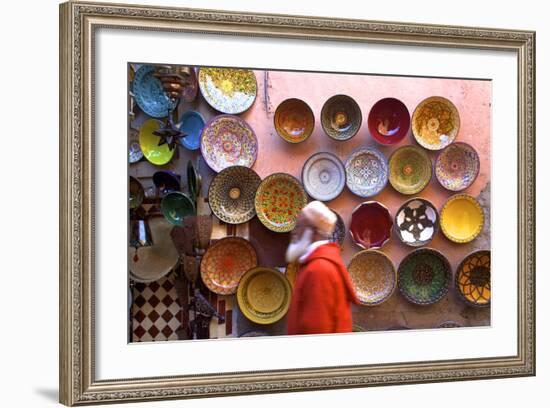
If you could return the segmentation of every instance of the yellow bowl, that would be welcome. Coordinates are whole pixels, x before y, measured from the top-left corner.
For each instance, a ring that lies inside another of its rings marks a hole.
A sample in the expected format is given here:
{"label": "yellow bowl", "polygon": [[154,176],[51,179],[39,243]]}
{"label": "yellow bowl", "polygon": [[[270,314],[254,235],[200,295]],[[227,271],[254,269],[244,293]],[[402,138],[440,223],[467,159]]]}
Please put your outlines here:
{"label": "yellow bowl", "polygon": [[444,205],[440,213],[440,223],[441,229],[445,236],[450,240],[457,243],[464,243],[469,242],[476,238],[482,230],[484,225],[484,215],[482,207],[474,197],[466,194],[459,194],[451,197]]}
{"label": "yellow bowl", "polygon": [[147,160],[153,164],[159,166],[167,164],[173,158],[176,149],[172,150],[169,149],[168,144],[164,144],[160,146],[158,144],[161,138],[152,133],[164,125],[161,121],[154,119],[149,119],[143,123],[140,129],[139,136],[139,143],[142,151]]}

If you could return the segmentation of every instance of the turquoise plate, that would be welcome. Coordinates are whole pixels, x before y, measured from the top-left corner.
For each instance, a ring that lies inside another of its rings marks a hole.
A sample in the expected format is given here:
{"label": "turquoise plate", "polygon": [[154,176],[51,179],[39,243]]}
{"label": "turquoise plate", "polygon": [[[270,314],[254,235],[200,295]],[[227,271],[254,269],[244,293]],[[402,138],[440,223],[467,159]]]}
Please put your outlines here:
{"label": "turquoise plate", "polygon": [[182,115],[179,127],[179,130],[188,135],[180,139],[181,145],[189,150],[195,150],[199,149],[200,145],[200,137],[203,129],[205,125],[205,120],[199,112],[190,110],[186,112]]}
{"label": "turquoise plate", "polygon": [[155,118],[167,117],[169,111],[175,107],[175,105],[168,97],[164,91],[160,80],[153,75],[155,72],[155,67],[150,65],[144,65],[137,70],[133,81],[133,91],[136,102],[141,110],[148,115]]}

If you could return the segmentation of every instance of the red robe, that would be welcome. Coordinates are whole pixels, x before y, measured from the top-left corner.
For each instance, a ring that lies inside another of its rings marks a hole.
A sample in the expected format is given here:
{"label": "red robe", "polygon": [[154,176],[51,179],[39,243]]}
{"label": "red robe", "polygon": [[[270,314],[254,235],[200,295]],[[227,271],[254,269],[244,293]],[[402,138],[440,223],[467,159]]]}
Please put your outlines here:
{"label": "red robe", "polygon": [[328,243],[320,246],[311,253],[304,264],[300,266],[297,276],[288,313],[288,334],[314,334],[352,332],[352,322],[351,303],[359,303],[346,268],[341,257],[340,247],[335,243]]}

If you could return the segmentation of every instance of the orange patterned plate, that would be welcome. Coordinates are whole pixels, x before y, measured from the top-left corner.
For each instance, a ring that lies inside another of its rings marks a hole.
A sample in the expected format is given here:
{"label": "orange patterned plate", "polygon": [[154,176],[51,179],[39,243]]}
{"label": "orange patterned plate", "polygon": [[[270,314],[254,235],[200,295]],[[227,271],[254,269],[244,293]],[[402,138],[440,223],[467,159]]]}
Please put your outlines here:
{"label": "orange patterned plate", "polygon": [[355,288],[357,296],[362,305],[371,306],[380,304],[387,300],[393,294],[397,284],[397,273],[393,263],[389,257],[381,251],[373,250],[364,250],[355,254],[348,265],[348,269],[352,283]]}
{"label": "orange patterned plate", "polygon": [[257,266],[257,255],[255,250],[249,242],[243,238],[237,237],[228,237],[222,239],[211,245],[203,257],[200,268],[201,277],[205,285],[213,292],[222,295],[230,295],[236,292],[241,277],[250,269]]}
{"label": "orange patterned plate", "polygon": [[262,181],[256,193],[255,200],[256,213],[259,219],[266,228],[276,232],[288,232],[294,229],[297,217],[300,211],[307,203],[307,196],[302,184],[294,177],[285,173],[276,173],[269,176]]}
{"label": "orange patterned plate", "polygon": [[433,96],[422,101],[416,108],[413,114],[412,121],[412,132],[417,142],[423,147],[429,150],[440,150],[452,143],[457,136],[460,125],[460,117],[457,109],[453,103],[444,97]]}

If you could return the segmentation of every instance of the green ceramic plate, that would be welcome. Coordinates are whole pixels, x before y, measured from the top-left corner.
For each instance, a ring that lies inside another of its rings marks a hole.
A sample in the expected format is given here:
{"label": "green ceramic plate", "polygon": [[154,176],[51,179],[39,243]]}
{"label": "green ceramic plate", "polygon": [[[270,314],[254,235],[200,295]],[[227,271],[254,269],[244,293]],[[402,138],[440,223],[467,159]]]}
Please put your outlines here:
{"label": "green ceramic plate", "polygon": [[163,197],[161,204],[161,211],[164,216],[171,224],[181,226],[185,217],[195,214],[195,207],[192,200],[186,194],[179,192],[171,192]]}
{"label": "green ceramic plate", "polygon": [[403,194],[411,195],[416,194],[423,190],[430,181],[432,174],[432,165],[429,157],[424,150],[418,147],[410,145],[406,145],[396,150],[391,156],[389,162],[389,180],[394,189]]}

